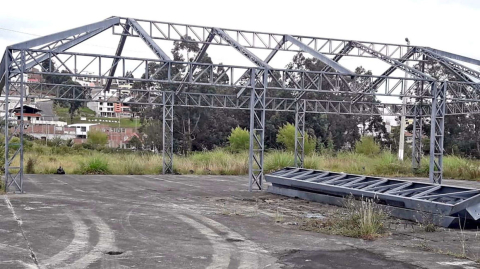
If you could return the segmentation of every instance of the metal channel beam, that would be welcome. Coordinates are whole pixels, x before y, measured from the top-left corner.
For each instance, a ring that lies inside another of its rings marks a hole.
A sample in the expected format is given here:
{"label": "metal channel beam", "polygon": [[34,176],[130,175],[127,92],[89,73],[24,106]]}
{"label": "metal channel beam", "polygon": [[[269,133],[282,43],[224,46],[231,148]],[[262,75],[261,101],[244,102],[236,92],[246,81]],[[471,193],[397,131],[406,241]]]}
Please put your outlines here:
{"label": "metal channel beam", "polygon": [[[278,43],[276,46],[265,59],[264,62],[268,64],[273,58],[277,53],[282,46],[283,46],[285,42],[285,38],[282,38]],[[237,94],[237,98],[241,98],[240,97],[246,89],[246,87],[244,87],[240,89]],[[257,76],[261,75],[262,73],[262,71],[258,72],[257,71]],[[249,72],[248,70],[241,76],[245,76]]]}
{"label": "metal channel beam", "polygon": [[170,57],[158,46],[141,26],[133,19],[127,19],[127,23],[133,28],[142,39],[159,59],[170,61],[171,61]]}
{"label": "metal channel beam", "polygon": [[[52,52],[62,52],[67,50],[95,36],[108,29],[110,26],[108,27],[103,27],[92,31],[72,40],[65,43],[53,49]],[[25,68],[28,70],[32,68],[33,66],[41,64],[43,61],[49,58],[49,54],[45,53],[44,54],[40,56],[37,58],[33,58],[30,62],[26,64]]]}
{"label": "metal channel beam", "polygon": [[451,60],[450,59],[443,56],[434,52],[434,51],[427,48],[422,48],[421,47],[420,52],[435,60],[440,63],[446,67],[462,79],[467,82],[474,82],[466,75],[469,75],[478,79],[480,79],[480,72],[477,71]]}
{"label": "metal channel beam", "polygon": [[[351,44],[351,42],[347,42],[337,55],[334,56],[332,60],[335,62],[337,62],[343,58],[343,56],[347,55],[352,51],[354,47]],[[310,88],[313,84],[317,83],[320,77],[320,75],[316,75],[314,78],[313,82],[309,83],[306,88]],[[302,99],[306,93],[307,92],[303,91],[298,94],[298,95],[296,99],[297,101]],[[323,72],[328,72],[333,68],[327,65],[320,71]]]}
{"label": "metal channel beam", "polygon": [[351,75],[355,75],[354,73],[336,62],[317,51],[313,49],[309,46],[303,43],[297,39],[289,35],[285,36],[286,41],[288,41],[299,47],[302,50],[308,53],[334,69],[338,72],[344,74]]}
{"label": "metal channel beam", "polygon": [[[123,51],[127,36],[128,35],[122,35],[120,38],[115,55],[116,57],[121,56],[121,55]],[[120,62],[120,58],[115,58],[113,61],[111,68],[109,72],[109,77],[113,77],[114,76],[119,62]],[[113,79],[112,78],[108,78],[105,87],[105,91],[109,91],[111,86],[112,81]],[[130,29],[130,25],[126,24],[124,30],[124,34],[128,34]]]}
{"label": "metal channel beam", "polygon": [[257,56],[251,52],[230,36],[222,30],[218,28],[213,28],[213,32],[219,36],[234,48],[256,65],[267,69],[274,69],[262,60]]}
{"label": "metal channel beam", "polygon": [[427,49],[441,56],[450,58],[456,60],[461,61],[480,66],[480,60],[475,59],[452,53],[436,49],[427,47],[423,48],[426,49]]}
{"label": "metal channel beam", "polygon": [[427,74],[405,64],[388,56],[362,44],[358,42],[354,41],[352,41],[352,45],[361,50],[372,55],[381,60],[414,76],[418,78],[424,79],[427,80],[436,81],[436,79]]}
{"label": "metal channel beam", "polygon": [[[201,48],[199,52],[197,54],[193,62],[195,63],[199,63],[204,56],[210,44],[211,43],[204,43]],[[215,36],[215,34],[213,30],[212,30],[207,37],[207,42],[211,42]],[[176,94],[178,94],[182,91],[185,84],[184,85],[183,83],[179,85],[176,91]],[[195,65],[191,66],[190,65],[191,72],[187,72],[189,73],[193,73],[195,70],[197,66]],[[190,77],[191,76],[186,76],[183,78],[183,82],[186,82]]]}
{"label": "metal channel beam", "polygon": [[120,23],[120,18],[114,17],[115,18],[110,18],[103,21],[87,25],[72,29],[53,34],[42,37],[37,38],[27,41],[19,43],[9,46],[10,49],[27,49],[42,45],[48,43],[60,40],[76,35],[96,30],[100,28],[107,28]]}
{"label": "metal channel beam", "polygon": [[[381,77],[376,79],[369,85],[359,94],[352,99],[353,104],[354,103],[361,99],[364,96],[363,93],[368,92],[375,92],[385,80],[385,77]],[[416,47],[411,47],[408,51],[402,58],[402,59],[398,61],[403,64],[404,63],[414,55],[416,51]],[[396,66],[392,66],[385,71],[381,76],[384,76],[386,77],[392,74],[398,67],[398,66],[394,65]]]}

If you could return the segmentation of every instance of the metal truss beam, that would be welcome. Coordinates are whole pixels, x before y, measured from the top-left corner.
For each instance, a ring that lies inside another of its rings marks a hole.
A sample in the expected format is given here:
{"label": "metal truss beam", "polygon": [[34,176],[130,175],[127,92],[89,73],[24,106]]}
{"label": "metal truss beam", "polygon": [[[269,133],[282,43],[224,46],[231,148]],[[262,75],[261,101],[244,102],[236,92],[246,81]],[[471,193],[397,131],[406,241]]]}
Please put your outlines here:
{"label": "metal truss beam", "polygon": [[152,51],[159,59],[164,60],[171,61],[170,57],[155,43],[147,33],[138,23],[138,22],[133,19],[127,19],[127,24],[131,26],[148,46]]}
{"label": "metal truss beam", "polygon": [[263,188],[264,170],[264,148],[265,126],[266,90],[267,92],[268,76],[268,72],[264,72],[264,74],[260,80],[257,80],[255,75],[256,71],[252,68],[250,77],[251,85],[250,114],[250,134],[249,157],[249,191],[252,191],[254,186],[260,190]]}
{"label": "metal truss beam", "polygon": [[418,78],[433,81],[437,80],[436,79],[427,74],[407,65],[384,54],[377,51],[376,50],[366,46],[365,45],[355,41],[352,41],[352,45],[357,48],[364,51],[389,64],[410,74]]}
{"label": "metal truss beam", "polygon": [[213,28],[213,32],[219,36],[248,59],[253,63],[258,66],[263,68],[272,69],[272,67],[262,60],[257,56],[251,52],[234,39],[227,34],[222,30],[218,28]]}
{"label": "metal truss beam", "polygon": [[[341,101],[314,99],[304,99],[306,104],[305,109],[306,113],[321,114],[369,115],[394,116],[402,116],[402,104],[370,102],[358,102],[354,105],[349,101]],[[76,85],[33,83],[25,83],[29,88],[29,98],[57,100],[71,101],[92,102],[98,101],[98,97],[103,97],[103,91],[97,91],[93,95],[91,87],[84,87]],[[175,99],[175,106],[190,107],[220,108],[229,109],[242,109],[246,110],[250,109],[250,96],[242,96],[238,99],[235,95],[219,94],[199,93],[181,92]],[[160,106],[164,104],[162,98],[163,91],[159,90],[131,89],[137,96],[134,101],[126,101],[121,99],[117,102],[128,104],[151,105]],[[296,98],[266,97],[265,110],[270,111],[295,112],[296,106]],[[406,105],[405,116],[414,116],[414,105]],[[103,89],[100,86],[93,89]],[[459,109],[453,110],[458,113]]]}
{"label": "metal truss beam", "polygon": [[443,176],[443,163],[444,141],[444,123],[446,107],[446,100],[447,82],[438,85],[437,84],[433,85],[432,111],[431,116],[430,152],[429,177],[431,183],[441,184]]}
{"label": "metal truss beam", "polygon": [[[184,76],[191,77],[186,83],[193,85],[206,85],[223,87],[240,88],[248,87],[244,82],[249,79],[246,75],[236,79],[235,74],[244,73],[253,67],[248,67],[205,63],[177,62],[142,58],[81,53],[67,52],[51,53],[68,72],[63,72],[58,68],[54,70],[50,67],[38,74],[47,75],[71,76],[88,78],[129,80],[142,82],[161,83],[182,84]],[[337,73],[286,69],[274,69],[268,71],[269,81],[268,89],[320,92],[330,92],[356,94],[365,88],[365,82],[382,76],[355,75],[355,79],[351,80],[351,76]],[[162,71],[169,76],[158,78],[151,76],[147,78],[129,78],[124,76],[126,69],[114,77],[107,76],[111,66],[100,65],[93,67],[92,62],[110,63],[115,59],[121,59],[122,64],[117,66],[125,69],[125,66],[137,66],[133,72],[141,66],[148,66],[149,62],[159,66],[158,72]],[[385,81],[421,81],[421,79],[400,77],[385,77]],[[404,95],[391,92],[383,93],[371,93],[378,96],[393,96],[420,97],[416,94]],[[95,75],[82,74],[82,71],[99,67]],[[181,65],[187,70],[186,74],[174,71]],[[422,97],[431,97],[430,91],[424,91]],[[192,66],[196,66],[202,70],[201,72],[193,72]],[[50,52],[47,50],[25,50],[29,52]],[[224,70],[219,75],[213,70]],[[11,74],[19,74],[14,69]],[[317,83],[313,83],[316,77],[318,77]],[[468,99],[460,98],[464,101]]]}
{"label": "metal truss beam", "polygon": [[414,109],[413,126],[413,131],[412,136],[413,134],[412,151],[412,168],[415,170],[420,168],[422,156],[423,156],[422,146],[423,126],[423,114],[422,103],[416,105]]}
{"label": "metal truss beam", "polygon": [[163,162],[162,169],[163,174],[173,174],[173,130],[174,110],[174,106],[175,92],[163,92],[162,96],[163,102],[163,119],[162,123],[163,127],[162,129],[163,135],[163,143],[162,158]]}
{"label": "metal truss beam", "polygon": [[[127,36],[128,35],[122,35],[120,38],[115,55],[116,57],[121,56],[121,55],[123,51]],[[120,58],[114,58],[111,68],[109,72],[109,77],[114,77],[117,67],[120,61]],[[108,78],[105,87],[105,91],[109,91],[112,83],[112,78]],[[130,25],[126,25],[124,29],[124,33],[129,33],[130,27]]]}
{"label": "metal truss beam", "polygon": [[286,41],[288,41],[297,46],[303,51],[310,54],[311,55],[321,61],[335,70],[340,73],[348,75],[354,75],[354,73],[331,59],[327,57],[321,53],[313,49],[309,46],[308,45],[303,43],[295,38],[289,35],[285,35]]}
{"label": "metal truss beam", "polygon": [[[204,43],[201,48],[199,52],[197,54],[193,62],[197,63],[201,62],[201,60],[204,56],[210,44],[211,43]],[[215,36],[215,34],[213,30],[211,30],[207,38],[207,42],[211,42]],[[185,84],[184,85],[183,83],[179,85],[176,91],[176,94],[178,94],[182,91]],[[187,72],[189,73],[193,73],[197,67],[194,65],[189,67],[192,69],[191,72]],[[190,78],[192,78],[190,76],[186,76],[183,78],[183,82],[185,82]]]}
{"label": "metal truss beam", "polygon": [[[206,42],[206,38],[212,26],[203,26],[165,22],[137,19],[137,21],[149,24],[149,28],[153,30],[149,33],[152,39],[179,41],[184,41],[184,36],[189,36],[193,38],[188,42],[201,43],[209,43],[215,45],[229,46],[230,44],[219,39],[215,39],[210,42]],[[249,31],[234,29],[221,28],[221,30],[228,34],[237,42],[246,48],[265,49],[273,50],[284,36],[284,34],[273,33],[254,31]],[[338,55],[340,48],[351,40],[306,36],[293,35],[293,37],[308,45],[313,49],[325,55]],[[406,51],[407,46],[404,44],[397,44],[363,41],[356,41],[383,52],[391,58],[401,58]],[[284,46],[279,50],[298,52],[303,51],[292,46]],[[363,57],[374,58],[372,56],[359,53],[348,55],[354,57]],[[113,34],[122,35],[121,31],[116,30]]]}
{"label": "metal truss beam", "polygon": [[[21,71],[18,81],[12,82],[9,77],[10,64],[10,60],[7,56],[5,63],[6,76],[5,89],[5,115],[4,119],[5,151],[5,167],[5,191],[8,192],[10,191],[23,193],[23,150],[24,114],[23,106],[25,97],[26,90],[23,71]],[[14,109],[9,110],[10,94],[12,93],[16,94],[19,98],[19,100],[14,107]],[[20,55],[22,62],[19,70],[24,70],[25,61],[25,52],[21,50]],[[19,136],[19,143],[14,143],[10,142],[14,136]],[[12,165],[17,156],[19,157],[19,166]],[[19,115],[15,115],[15,108],[19,108]],[[9,87],[15,82],[16,87]]]}
{"label": "metal truss beam", "polygon": [[8,47],[11,49],[28,49],[46,44],[47,43],[53,42],[64,39],[69,37],[87,32],[91,32],[100,28],[108,28],[112,26],[116,25],[120,23],[120,18],[116,17],[113,17],[100,22],[95,23],[76,28],[49,35],[42,37],[37,38],[27,41],[15,44]]}
{"label": "metal truss beam", "polygon": [[304,98],[303,100],[295,102],[295,144],[294,163],[296,167],[303,168],[304,164],[305,152],[305,139],[306,141],[305,126],[306,105],[306,101]]}

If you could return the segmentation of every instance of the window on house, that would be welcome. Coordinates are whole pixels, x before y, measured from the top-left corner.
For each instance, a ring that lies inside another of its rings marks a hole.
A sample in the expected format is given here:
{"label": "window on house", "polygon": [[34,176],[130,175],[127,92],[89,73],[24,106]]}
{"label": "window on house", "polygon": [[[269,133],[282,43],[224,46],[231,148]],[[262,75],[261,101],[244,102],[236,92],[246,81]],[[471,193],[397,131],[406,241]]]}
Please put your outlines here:
{"label": "window on house", "polygon": [[81,127],[81,132],[86,132],[86,127]]}
{"label": "window on house", "polygon": [[113,103],[107,103],[107,106],[113,106]]}
{"label": "window on house", "polygon": [[99,105],[103,105],[103,102],[100,102]]}

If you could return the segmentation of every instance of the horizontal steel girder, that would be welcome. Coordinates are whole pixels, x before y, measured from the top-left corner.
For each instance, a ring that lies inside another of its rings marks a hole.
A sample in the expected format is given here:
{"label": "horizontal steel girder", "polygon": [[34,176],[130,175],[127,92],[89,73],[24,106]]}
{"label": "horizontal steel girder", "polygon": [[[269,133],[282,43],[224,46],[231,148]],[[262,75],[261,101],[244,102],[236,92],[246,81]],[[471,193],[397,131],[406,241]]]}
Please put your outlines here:
{"label": "horizontal steel girder", "polygon": [[[211,64],[205,63],[179,62],[142,58],[67,52],[55,53],[55,58],[61,67],[67,68],[68,74],[58,68],[54,70],[41,70],[39,74],[51,75],[98,78],[105,79],[111,78],[115,79],[159,83],[168,83],[179,84],[184,83],[184,76],[190,77],[186,83],[193,85],[206,85],[226,87],[250,87],[245,85],[246,76],[235,77],[235,74],[244,74],[253,67]],[[275,89],[318,92],[332,92],[358,94],[365,86],[365,81],[381,77],[382,76],[355,75],[354,79],[349,75],[344,75],[337,73],[287,69],[273,69],[268,71],[268,89]],[[122,63],[120,67],[134,65],[138,67],[131,70],[122,70],[118,76],[113,77],[106,75],[112,66],[94,65],[99,70],[92,75],[81,73],[91,67],[93,62],[107,63],[118,58]],[[159,66],[157,73],[163,70],[166,75],[161,77],[155,77],[151,75],[145,78],[131,78],[123,76],[127,71],[134,71],[141,66],[146,67],[150,62]],[[422,79],[398,77],[385,77],[386,80],[398,80],[414,82]],[[38,52],[49,53],[49,50],[26,50],[27,54],[31,52]],[[375,93],[377,95],[400,96],[391,92],[383,94]],[[175,70],[180,67],[187,71],[186,75]],[[431,93],[425,92],[421,97],[428,97]],[[19,70],[13,69],[12,74],[19,74]],[[253,68],[259,71],[265,70],[261,68]],[[215,75],[216,70],[223,70]],[[318,76],[317,83],[313,82]],[[406,97],[420,97],[415,95]],[[197,66],[195,70],[191,66]]]}

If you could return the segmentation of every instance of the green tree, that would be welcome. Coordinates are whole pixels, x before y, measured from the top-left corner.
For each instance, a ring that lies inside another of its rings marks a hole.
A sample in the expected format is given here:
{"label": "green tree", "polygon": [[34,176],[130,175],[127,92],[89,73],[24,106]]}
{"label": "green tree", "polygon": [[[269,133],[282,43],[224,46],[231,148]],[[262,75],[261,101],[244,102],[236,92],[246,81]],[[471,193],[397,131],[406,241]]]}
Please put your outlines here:
{"label": "green tree", "polygon": [[100,131],[94,130],[87,132],[87,143],[91,145],[93,148],[97,148],[102,147],[106,145],[108,141],[108,135]]}
{"label": "green tree", "polygon": [[[288,123],[279,129],[277,136],[277,143],[279,143],[283,145],[288,151],[294,151],[295,149],[295,126],[289,123]],[[305,133],[305,137],[304,152],[306,155],[311,153],[315,150],[316,144],[316,138],[311,136]]]}
{"label": "green tree", "polygon": [[127,143],[129,147],[132,147],[136,149],[137,150],[141,150],[143,149],[143,145],[141,140],[136,136],[136,135],[132,137],[128,143]]}
{"label": "green tree", "polygon": [[236,152],[249,149],[249,140],[250,136],[249,131],[238,126],[236,128],[232,129],[230,136],[228,138],[228,142],[229,140],[231,150]]}

